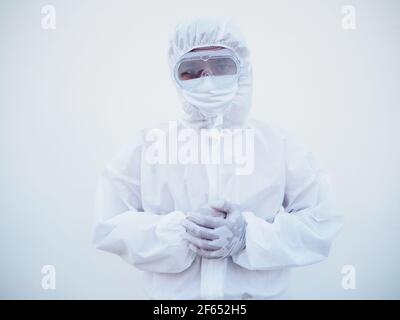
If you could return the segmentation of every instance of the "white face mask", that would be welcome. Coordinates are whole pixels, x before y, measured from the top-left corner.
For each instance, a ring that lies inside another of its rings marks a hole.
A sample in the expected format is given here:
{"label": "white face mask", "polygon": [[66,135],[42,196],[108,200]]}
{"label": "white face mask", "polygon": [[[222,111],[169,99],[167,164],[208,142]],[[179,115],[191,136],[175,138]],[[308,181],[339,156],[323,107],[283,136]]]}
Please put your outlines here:
{"label": "white face mask", "polygon": [[186,88],[181,88],[182,95],[187,102],[198,109],[205,117],[213,117],[221,114],[229,108],[238,90],[238,82],[236,76],[226,75],[228,76],[211,76],[190,80],[190,85]]}

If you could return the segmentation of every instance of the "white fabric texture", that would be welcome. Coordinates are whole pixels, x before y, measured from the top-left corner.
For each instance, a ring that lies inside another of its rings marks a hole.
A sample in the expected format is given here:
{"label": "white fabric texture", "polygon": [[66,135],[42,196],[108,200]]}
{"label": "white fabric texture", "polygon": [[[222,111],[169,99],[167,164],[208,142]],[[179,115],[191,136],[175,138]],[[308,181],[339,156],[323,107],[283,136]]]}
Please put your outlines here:
{"label": "white fabric texture", "polygon": [[[218,291],[217,297],[227,299],[265,299],[280,297],[288,286],[290,268],[319,262],[327,257],[332,243],[342,224],[342,217],[336,208],[329,177],[317,164],[314,157],[305,146],[291,135],[281,130],[254,120],[246,121],[250,105],[251,80],[247,48],[230,23],[223,21],[197,20],[179,26],[171,43],[169,54],[171,65],[184,53],[194,47],[223,44],[235,51],[243,62],[238,93],[230,109],[225,112],[223,125],[227,127],[243,126],[255,130],[254,153],[254,171],[248,175],[236,175],[236,164],[223,164],[210,176],[209,166],[198,164],[150,164],[144,156],[150,144],[146,139],[149,128],[142,130],[138,138],[111,162],[100,177],[98,184],[94,241],[97,248],[120,256],[129,263],[144,271],[147,278],[145,282],[148,295],[155,299],[204,299],[202,288],[206,287],[208,291]],[[224,265],[205,264],[203,259],[189,248],[188,242],[183,239],[185,229],[182,224],[187,214],[205,206],[215,195],[214,189],[218,189],[218,197],[239,205],[246,223],[245,248],[224,259]],[[198,121],[189,105],[186,121],[179,124],[177,130],[204,125],[208,121],[200,115]],[[215,287],[209,282],[201,284],[201,276],[216,271]],[[161,124],[156,128],[165,133],[167,140],[172,134],[168,124]],[[218,174],[218,187],[212,177]]]}

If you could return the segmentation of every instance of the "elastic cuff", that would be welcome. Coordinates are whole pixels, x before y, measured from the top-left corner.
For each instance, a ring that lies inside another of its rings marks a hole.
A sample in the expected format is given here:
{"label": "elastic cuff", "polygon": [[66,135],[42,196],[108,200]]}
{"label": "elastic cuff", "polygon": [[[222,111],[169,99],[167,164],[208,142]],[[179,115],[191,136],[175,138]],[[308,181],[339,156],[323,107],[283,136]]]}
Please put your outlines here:
{"label": "elastic cuff", "polygon": [[171,244],[177,244],[182,242],[182,235],[185,231],[184,227],[180,224],[185,217],[185,214],[180,211],[174,211],[163,216],[157,224],[155,231],[157,237],[161,240]]}

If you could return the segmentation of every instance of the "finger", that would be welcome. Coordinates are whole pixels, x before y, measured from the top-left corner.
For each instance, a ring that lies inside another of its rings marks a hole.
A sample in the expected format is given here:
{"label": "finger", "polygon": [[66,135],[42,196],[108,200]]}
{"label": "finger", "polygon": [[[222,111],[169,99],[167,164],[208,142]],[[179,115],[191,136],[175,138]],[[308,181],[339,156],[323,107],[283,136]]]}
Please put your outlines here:
{"label": "finger", "polygon": [[189,244],[189,249],[196,253],[200,255],[202,255],[206,252],[211,251],[209,250],[201,249],[194,245],[190,243]]}
{"label": "finger", "polygon": [[209,250],[216,250],[221,248],[217,247],[216,247],[211,244],[209,240],[206,240],[195,237],[188,233],[184,233],[183,236],[184,240],[185,239],[191,244],[195,246],[200,249]]}
{"label": "finger", "polygon": [[213,214],[214,210],[207,206],[203,207],[202,207],[194,212],[193,213],[204,215],[207,215],[208,216]]}
{"label": "finger", "polygon": [[218,236],[219,239],[227,239],[227,240],[233,237],[233,235],[234,235],[230,226],[229,225],[229,221],[227,221],[227,224],[220,227],[214,229],[214,234]]}
{"label": "finger", "polygon": [[213,211],[213,212],[212,216],[215,217],[219,217],[225,219],[226,217],[226,212],[224,212],[212,209]]}
{"label": "finger", "polygon": [[187,219],[182,220],[182,224],[186,230],[188,232],[192,235],[199,238],[211,240],[218,239],[218,235],[214,233],[214,230],[200,226],[193,222]]}
{"label": "finger", "polygon": [[220,217],[205,216],[197,214],[191,214],[187,216],[187,219],[199,225],[204,227],[213,229],[223,225],[225,224],[225,219]]}
{"label": "finger", "polygon": [[207,207],[203,207],[196,211],[198,212],[195,212],[202,215],[211,216],[225,218],[225,213],[214,209],[209,207],[210,206],[205,206]]}
{"label": "finger", "polygon": [[229,213],[235,210],[235,208],[233,204],[228,201],[224,200],[215,200],[217,201],[213,201],[210,203],[210,207],[214,209],[222,212]]}

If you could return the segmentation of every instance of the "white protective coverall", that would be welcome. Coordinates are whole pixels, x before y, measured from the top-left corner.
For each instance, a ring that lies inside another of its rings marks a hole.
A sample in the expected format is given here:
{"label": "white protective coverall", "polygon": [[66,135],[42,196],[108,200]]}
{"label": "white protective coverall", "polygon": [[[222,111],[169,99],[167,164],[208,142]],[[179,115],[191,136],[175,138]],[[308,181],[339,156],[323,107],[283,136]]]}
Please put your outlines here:
{"label": "white protective coverall", "polygon": [[[234,175],[235,165],[222,165],[217,171],[204,164],[150,164],[145,158],[145,151],[150,145],[146,136],[151,129],[144,129],[137,139],[110,163],[99,178],[96,211],[97,222],[94,233],[94,242],[97,248],[119,255],[127,262],[144,271],[147,278],[145,282],[147,292],[152,299],[195,299],[208,298],[241,299],[251,298],[262,299],[280,297],[288,287],[290,268],[319,262],[328,256],[331,244],[342,224],[342,218],[336,209],[328,176],[317,164],[313,156],[302,143],[283,131],[257,121],[247,120],[251,102],[251,69],[248,49],[242,36],[228,20],[198,19],[179,25],[170,41],[169,60],[172,70],[177,60],[185,53],[196,47],[215,46],[227,47],[236,53],[241,63],[238,93],[223,116],[223,128],[241,127],[250,128],[255,131],[254,152],[254,169],[250,175]],[[195,210],[207,204],[213,191],[215,174],[219,174],[217,197],[240,205],[247,223],[245,248],[234,256],[219,260],[208,260],[192,252],[181,236],[185,231],[181,224],[186,212]],[[185,115],[173,131],[166,123],[156,127],[169,137],[183,128],[205,128],[216,119],[204,117],[197,108],[182,101]]]}

